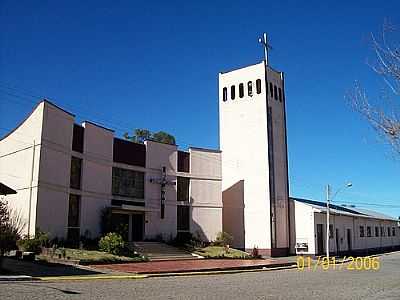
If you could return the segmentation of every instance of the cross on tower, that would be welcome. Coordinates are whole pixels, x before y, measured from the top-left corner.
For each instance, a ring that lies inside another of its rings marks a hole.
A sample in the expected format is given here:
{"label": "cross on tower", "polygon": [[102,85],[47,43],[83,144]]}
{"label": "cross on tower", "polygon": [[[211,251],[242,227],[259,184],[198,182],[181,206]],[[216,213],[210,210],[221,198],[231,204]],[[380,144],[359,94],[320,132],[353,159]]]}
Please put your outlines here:
{"label": "cross on tower", "polygon": [[261,43],[262,44],[264,48],[264,52],[266,65],[268,65],[268,60],[269,50],[273,49],[272,48],[271,45],[270,45],[268,40],[267,33],[263,33],[263,37],[258,39],[259,43]]}
{"label": "cross on tower", "polygon": [[152,183],[160,184],[160,199],[161,215],[161,219],[164,219],[165,215],[165,205],[166,195],[166,191],[165,189],[167,185],[176,185],[176,182],[167,180],[166,168],[164,165],[161,169],[161,178],[155,179],[156,178],[151,178],[150,181]]}

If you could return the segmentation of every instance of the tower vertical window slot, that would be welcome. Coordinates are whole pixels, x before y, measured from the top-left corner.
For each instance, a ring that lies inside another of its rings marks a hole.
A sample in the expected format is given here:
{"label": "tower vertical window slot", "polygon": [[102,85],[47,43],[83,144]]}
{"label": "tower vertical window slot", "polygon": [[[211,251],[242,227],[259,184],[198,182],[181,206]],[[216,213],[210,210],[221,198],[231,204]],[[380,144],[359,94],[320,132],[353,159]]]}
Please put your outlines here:
{"label": "tower vertical window slot", "polygon": [[273,98],[273,85],[270,81],[269,85],[270,95],[271,98]]}
{"label": "tower vertical window slot", "polygon": [[231,87],[231,99],[234,100],[235,98],[235,87],[233,84]]}
{"label": "tower vertical window slot", "polygon": [[223,100],[224,102],[227,101],[227,89],[225,86],[223,89]]}
{"label": "tower vertical window slot", "polygon": [[248,81],[247,85],[248,91],[248,96],[252,97],[253,96],[252,85],[252,81]]}
{"label": "tower vertical window slot", "polygon": [[239,97],[242,98],[244,97],[244,87],[243,83],[240,83],[239,86]]}
{"label": "tower vertical window slot", "polygon": [[277,86],[275,84],[274,86],[274,96],[275,100],[278,100]]}
{"label": "tower vertical window slot", "polygon": [[278,88],[278,92],[279,96],[278,94],[279,98],[279,101],[282,102],[282,89],[280,88]]}
{"label": "tower vertical window slot", "polygon": [[261,81],[262,80],[258,79],[256,81],[256,88],[257,94],[260,94],[261,92]]}

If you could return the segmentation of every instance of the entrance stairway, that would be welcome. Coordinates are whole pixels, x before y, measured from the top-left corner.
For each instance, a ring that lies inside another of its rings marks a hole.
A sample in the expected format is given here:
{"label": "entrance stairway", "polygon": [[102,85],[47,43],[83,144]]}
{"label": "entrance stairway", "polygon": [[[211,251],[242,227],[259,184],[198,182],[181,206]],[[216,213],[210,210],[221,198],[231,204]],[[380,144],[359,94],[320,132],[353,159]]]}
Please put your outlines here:
{"label": "entrance stairway", "polygon": [[133,242],[132,245],[136,251],[146,256],[152,261],[180,260],[197,259],[202,257],[193,255],[189,252],[160,242]]}

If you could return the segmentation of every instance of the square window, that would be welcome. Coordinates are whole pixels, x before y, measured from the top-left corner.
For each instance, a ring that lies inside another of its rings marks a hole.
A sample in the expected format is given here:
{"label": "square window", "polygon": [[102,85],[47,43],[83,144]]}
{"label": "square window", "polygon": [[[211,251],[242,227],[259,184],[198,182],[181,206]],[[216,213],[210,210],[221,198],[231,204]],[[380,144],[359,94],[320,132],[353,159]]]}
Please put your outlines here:
{"label": "square window", "polygon": [[367,226],[367,237],[371,237],[371,233],[372,235],[371,231],[371,227],[369,226]]}
{"label": "square window", "polygon": [[360,237],[364,237],[365,235],[364,230],[364,226],[361,226],[359,227]]}

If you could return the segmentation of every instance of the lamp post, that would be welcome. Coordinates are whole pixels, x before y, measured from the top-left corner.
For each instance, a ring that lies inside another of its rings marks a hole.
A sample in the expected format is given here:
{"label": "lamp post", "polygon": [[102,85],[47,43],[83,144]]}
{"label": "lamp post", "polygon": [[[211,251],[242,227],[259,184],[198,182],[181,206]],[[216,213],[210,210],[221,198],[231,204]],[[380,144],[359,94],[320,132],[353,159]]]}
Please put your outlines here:
{"label": "lamp post", "polygon": [[329,262],[329,249],[330,233],[329,229],[330,211],[330,201],[334,199],[338,193],[344,189],[344,188],[348,188],[352,187],[352,183],[349,182],[344,186],[336,191],[336,192],[332,198],[330,197],[331,191],[331,186],[328,184],[326,187],[326,194],[327,210],[326,217],[327,215],[326,226],[326,256]]}

